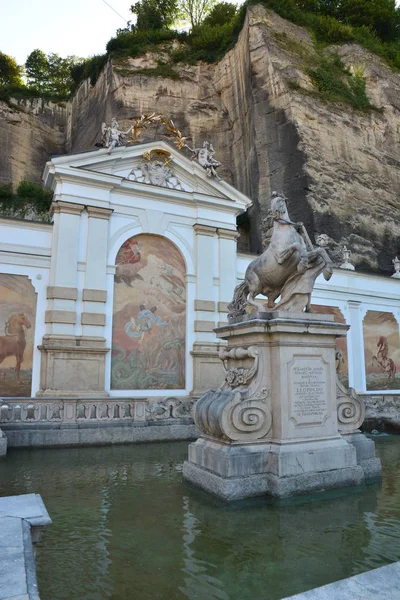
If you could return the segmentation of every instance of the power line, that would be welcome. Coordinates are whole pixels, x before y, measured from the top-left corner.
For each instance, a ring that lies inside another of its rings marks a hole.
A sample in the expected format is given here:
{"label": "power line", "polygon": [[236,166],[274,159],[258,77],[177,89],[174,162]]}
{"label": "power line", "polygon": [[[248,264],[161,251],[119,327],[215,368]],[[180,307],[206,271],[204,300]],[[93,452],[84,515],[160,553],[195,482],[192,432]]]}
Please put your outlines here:
{"label": "power line", "polygon": [[109,4],[106,0],[101,0],[112,10],[123,20],[126,25],[127,21],[120,13],[118,13],[114,8],[114,7]]}

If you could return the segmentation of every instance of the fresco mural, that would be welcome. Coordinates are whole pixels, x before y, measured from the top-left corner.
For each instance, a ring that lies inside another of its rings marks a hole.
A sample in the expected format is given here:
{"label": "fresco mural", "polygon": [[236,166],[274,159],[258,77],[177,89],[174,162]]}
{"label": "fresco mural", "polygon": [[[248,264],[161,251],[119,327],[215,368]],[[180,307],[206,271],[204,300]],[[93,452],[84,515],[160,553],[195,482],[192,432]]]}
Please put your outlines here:
{"label": "fresco mural", "polygon": [[178,249],[167,239],[156,235],[140,234],[129,239],[124,243],[117,254],[114,293],[111,374],[111,388],[123,390],[152,389],[183,389],[185,384],[186,295],[185,275],[186,271],[184,261]]}
{"label": "fresco mural", "polygon": [[[339,380],[345,387],[349,387],[348,364],[348,358],[347,341],[346,337],[336,338],[336,370]],[[337,307],[322,305],[313,305],[310,306],[314,312],[320,314],[329,314],[334,316],[334,320],[339,323],[347,323],[340,309]]]}
{"label": "fresco mural", "polygon": [[27,276],[3,274],[0,273],[0,396],[4,397],[11,396],[31,396],[32,372],[34,344],[34,335],[36,311],[36,294],[32,284]]}
{"label": "fresco mural", "polygon": [[366,387],[367,391],[380,390],[396,390],[400,389],[400,357],[399,326],[392,312],[368,311],[363,322],[364,353],[365,357],[366,383]]}

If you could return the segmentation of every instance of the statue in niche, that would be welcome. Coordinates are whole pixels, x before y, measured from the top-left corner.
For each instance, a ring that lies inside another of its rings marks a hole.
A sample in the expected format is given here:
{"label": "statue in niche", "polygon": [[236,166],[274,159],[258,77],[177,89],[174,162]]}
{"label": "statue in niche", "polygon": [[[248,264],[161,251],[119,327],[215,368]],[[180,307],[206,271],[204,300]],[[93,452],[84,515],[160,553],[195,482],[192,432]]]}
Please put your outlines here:
{"label": "statue in niche", "polygon": [[[310,305],[311,295],[316,278],[323,272],[325,280],[330,280],[333,270],[333,264],[324,247],[314,247],[308,235],[303,223],[295,223],[290,220],[287,208],[287,198],[282,194],[273,191],[271,202],[271,207],[269,215],[273,222],[272,234],[270,243],[262,255],[251,262],[247,268],[244,281],[235,288],[232,303],[228,306],[230,313],[228,318],[232,319],[245,314],[247,305],[255,307],[259,310],[265,312],[265,306],[255,301],[255,297],[261,293],[268,298],[267,311],[280,310],[296,312],[312,312]],[[279,301],[274,303],[279,296]]]}
{"label": "statue in niche", "polygon": [[192,159],[196,160],[205,170],[208,177],[218,177],[216,169],[221,166],[221,163],[214,159],[215,151],[212,144],[204,140],[202,148],[192,148],[186,144],[183,145],[190,150],[192,154]]}
{"label": "statue in niche", "polygon": [[125,141],[124,138],[132,132],[133,126],[131,127],[125,132],[119,129],[119,125],[116,119],[112,117],[110,126],[107,126],[105,122],[102,123],[102,128],[101,147],[105,147],[108,148],[108,154],[116,147],[124,145]]}

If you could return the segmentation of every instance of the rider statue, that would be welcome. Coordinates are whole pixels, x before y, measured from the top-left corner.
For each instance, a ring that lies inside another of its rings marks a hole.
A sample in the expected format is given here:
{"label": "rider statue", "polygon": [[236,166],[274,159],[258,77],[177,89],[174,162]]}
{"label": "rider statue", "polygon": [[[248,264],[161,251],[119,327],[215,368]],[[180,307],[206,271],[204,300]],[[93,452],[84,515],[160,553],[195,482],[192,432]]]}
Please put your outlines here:
{"label": "rider statue", "polygon": [[[308,235],[303,223],[295,223],[290,220],[287,208],[287,198],[282,194],[273,191],[271,202],[271,207],[269,215],[273,221],[271,240],[265,251],[257,258],[250,263],[246,271],[245,280],[235,288],[233,300],[229,307],[229,320],[245,314],[247,305],[255,307],[262,312],[276,310],[280,310],[296,312],[312,312],[310,307],[311,295],[316,278],[322,273],[327,281],[331,277],[333,264],[324,247],[314,247]],[[264,295],[267,299],[267,308],[254,299],[260,294]]]}
{"label": "rider statue", "polygon": [[126,132],[119,130],[119,125],[116,119],[112,117],[110,126],[107,126],[105,122],[102,123],[102,146],[108,148],[108,153],[110,153],[115,147],[124,145],[125,141],[124,138],[131,133],[133,127],[130,127]]}

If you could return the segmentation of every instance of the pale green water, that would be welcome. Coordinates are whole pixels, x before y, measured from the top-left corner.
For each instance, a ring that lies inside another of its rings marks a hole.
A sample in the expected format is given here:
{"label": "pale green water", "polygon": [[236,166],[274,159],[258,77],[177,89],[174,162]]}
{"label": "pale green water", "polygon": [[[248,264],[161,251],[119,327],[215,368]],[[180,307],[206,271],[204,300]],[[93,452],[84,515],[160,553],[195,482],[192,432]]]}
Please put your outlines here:
{"label": "pale green water", "polygon": [[187,451],[187,443],[177,443],[77,449],[31,450],[10,450],[5,460],[0,461],[0,496],[35,492],[41,494],[53,520],[53,525],[45,530],[37,551],[38,576],[42,600],[156,600],[273,600],[400,560],[400,436],[375,437],[384,470],[382,486],[369,486],[365,492],[279,508],[262,502],[251,506],[234,508],[217,506],[182,483],[181,470]]}

